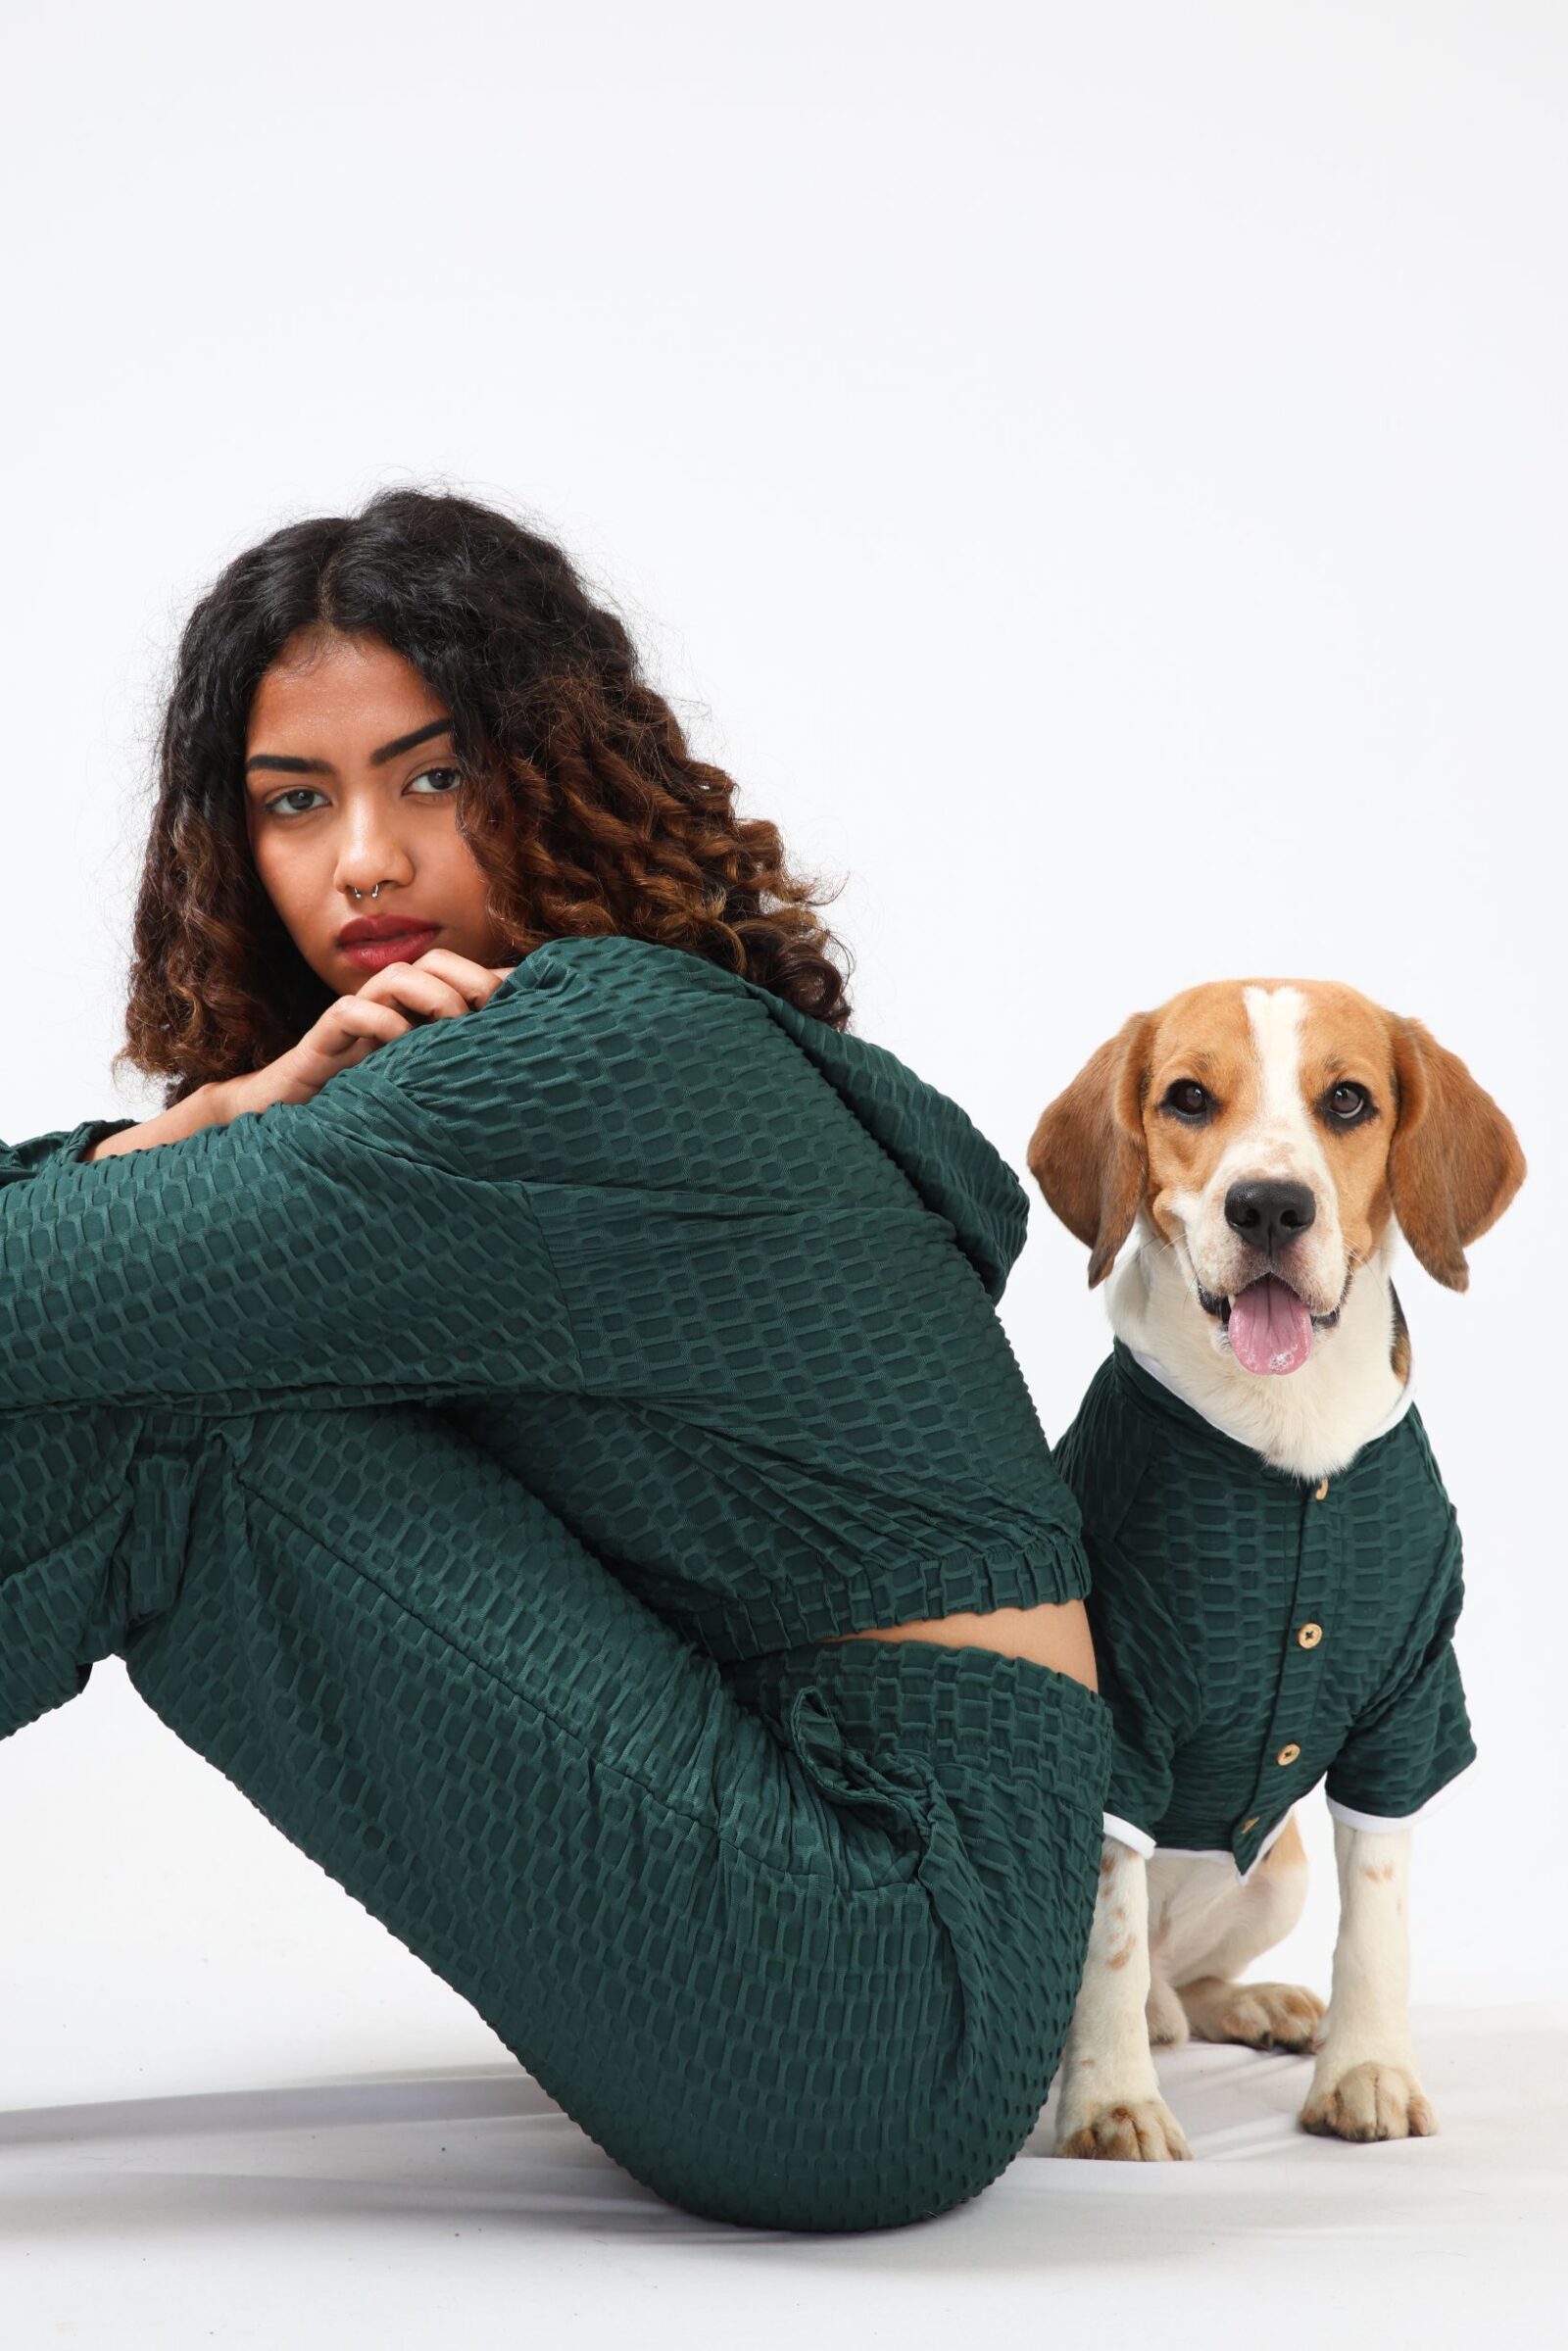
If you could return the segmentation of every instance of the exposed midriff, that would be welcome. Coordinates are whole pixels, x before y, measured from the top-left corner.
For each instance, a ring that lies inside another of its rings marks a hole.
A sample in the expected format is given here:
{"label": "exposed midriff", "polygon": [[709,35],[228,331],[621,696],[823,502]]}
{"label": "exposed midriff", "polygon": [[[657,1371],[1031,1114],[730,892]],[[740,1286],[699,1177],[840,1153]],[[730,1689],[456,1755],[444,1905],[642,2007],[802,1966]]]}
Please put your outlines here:
{"label": "exposed midriff", "polygon": [[1081,1598],[1062,1602],[1042,1602],[1028,1607],[1003,1606],[987,1612],[957,1612],[936,1619],[914,1620],[824,1638],[835,1642],[852,1639],[923,1640],[954,1645],[979,1645],[1043,1664],[1096,1690],[1099,1686],[1087,1611]]}

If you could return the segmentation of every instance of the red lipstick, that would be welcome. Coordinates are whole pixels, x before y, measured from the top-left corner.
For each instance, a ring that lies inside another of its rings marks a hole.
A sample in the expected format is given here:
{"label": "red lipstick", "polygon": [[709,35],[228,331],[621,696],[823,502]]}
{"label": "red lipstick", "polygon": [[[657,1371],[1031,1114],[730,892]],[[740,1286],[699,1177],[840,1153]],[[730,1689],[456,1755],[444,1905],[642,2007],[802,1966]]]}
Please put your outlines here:
{"label": "red lipstick", "polygon": [[388,913],[351,919],[337,934],[337,945],[358,967],[368,972],[378,970],[395,961],[413,961],[436,942],[441,926],[405,913]]}

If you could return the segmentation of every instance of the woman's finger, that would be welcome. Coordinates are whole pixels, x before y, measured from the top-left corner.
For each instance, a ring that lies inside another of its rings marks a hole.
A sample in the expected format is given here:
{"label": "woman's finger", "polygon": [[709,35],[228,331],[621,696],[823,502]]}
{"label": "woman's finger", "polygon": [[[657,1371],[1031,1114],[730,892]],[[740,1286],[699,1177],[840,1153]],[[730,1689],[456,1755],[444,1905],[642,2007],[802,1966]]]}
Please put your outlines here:
{"label": "woman's finger", "polygon": [[[495,981],[490,968],[454,951],[438,947],[426,951],[404,969],[418,973],[429,972],[446,981],[463,996],[465,1002],[476,1006],[486,1001],[494,989]],[[398,966],[387,966],[388,970],[395,970]]]}
{"label": "woman's finger", "polygon": [[392,964],[370,977],[351,1001],[367,1001],[397,1004],[423,1017],[452,1017],[471,1008],[467,995],[448,978],[416,965]]}
{"label": "woman's finger", "polygon": [[361,1042],[372,1045],[391,1042],[408,1033],[414,1023],[390,1004],[350,995],[339,1000],[318,1023],[319,1038],[314,1030],[306,1041],[328,1053],[344,1053]]}

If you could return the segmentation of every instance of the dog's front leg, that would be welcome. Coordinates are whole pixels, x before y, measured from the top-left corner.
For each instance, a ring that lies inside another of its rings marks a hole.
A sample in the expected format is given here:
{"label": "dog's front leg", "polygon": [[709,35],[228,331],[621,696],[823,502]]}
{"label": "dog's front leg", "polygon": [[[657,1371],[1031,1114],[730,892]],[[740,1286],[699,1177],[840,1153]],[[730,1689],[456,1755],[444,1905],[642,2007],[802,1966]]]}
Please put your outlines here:
{"label": "dog's front leg", "polygon": [[1145,1860],[1124,1843],[1105,1838],[1095,1910],[1081,1985],[1062,2054],[1055,2149],[1060,2156],[1131,2160],[1190,2159],[1191,2151],[1182,2130],[1160,2097],[1145,2016],[1152,1975],[1148,1939],[1148,1881]]}
{"label": "dog's front leg", "polygon": [[1418,2080],[1408,2022],[1409,1935],[1407,1908],[1410,1851],[1409,1830],[1364,1831],[1335,1819],[1335,1844],[1341,1903],[1328,2018],[1310,2087],[1299,2121],[1311,2132],[1363,2141],[1431,2134],[1438,2126]]}

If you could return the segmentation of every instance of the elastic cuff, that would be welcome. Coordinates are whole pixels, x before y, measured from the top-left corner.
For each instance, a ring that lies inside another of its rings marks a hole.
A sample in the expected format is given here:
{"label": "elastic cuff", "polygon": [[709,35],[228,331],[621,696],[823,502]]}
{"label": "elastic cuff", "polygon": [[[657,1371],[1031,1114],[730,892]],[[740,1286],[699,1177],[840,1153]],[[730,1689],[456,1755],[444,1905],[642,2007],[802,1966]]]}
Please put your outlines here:
{"label": "elastic cuff", "polygon": [[1150,1858],[1155,1850],[1155,1840],[1144,1831],[1107,1811],[1102,1814],[1103,1835],[1129,1846],[1144,1859]]}

